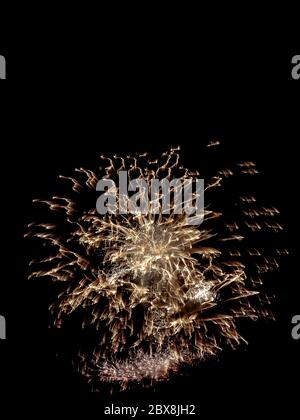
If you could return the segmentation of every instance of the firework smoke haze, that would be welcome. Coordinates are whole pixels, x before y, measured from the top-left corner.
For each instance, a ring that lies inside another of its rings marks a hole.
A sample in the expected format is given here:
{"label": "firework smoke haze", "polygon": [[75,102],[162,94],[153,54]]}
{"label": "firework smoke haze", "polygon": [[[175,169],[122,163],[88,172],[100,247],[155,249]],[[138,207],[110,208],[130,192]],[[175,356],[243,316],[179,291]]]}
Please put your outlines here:
{"label": "firework smoke haze", "polygon": [[[32,223],[26,236],[41,238],[54,251],[41,260],[32,263],[33,270],[30,277],[49,277],[62,285],[62,292],[51,307],[55,327],[60,327],[68,316],[82,309],[82,327],[93,327],[97,332],[97,342],[92,353],[81,353],[80,371],[92,382],[108,382],[117,384],[123,389],[132,384],[143,384],[168,379],[171,372],[177,372],[182,364],[190,364],[216,354],[225,346],[237,347],[244,340],[237,328],[237,320],[241,318],[255,319],[269,315],[268,307],[269,299],[264,296],[260,288],[263,276],[279,266],[271,251],[267,255],[257,247],[247,247],[247,237],[267,229],[277,234],[282,228],[277,219],[278,211],[275,207],[259,206],[254,194],[241,194],[235,198],[235,212],[239,209],[240,215],[236,220],[223,214],[222,209],[213,210],[213,191],[218,190],[225,180],[239,176],[252,177],[258,175],[254,162],[242,162],[232,167],[219,169],[216,173],[205,177],[205,206],[202,224],[188,224],[188,215],[176,213],[174,200],[170,201],[169,212],[160,211],[136,214],[111,211],[101,216],[96,209],[96,186],[100,179],[116,181],[120,171],[127,171],[129,179],[142,179],[149,187],[153,179],[179,179],[183,181],[200,175],[181,166],[179,148],[174,148],[157,158],[151,159],[146,155],[101,157],[101,166],[95,171],[79,168],[76,177],[60,177],[70,182],[70,193],[68,197],[54,197],[50,200],[36,200],[59,214],[59,223]],[[209,153],[220,145],[215,141],[206,146]],[[244,252],[251,258],[251,264],[243,262]],[[117,201],[118,208],[124,204]],[[158,197],[163,200],[163,191]]]}

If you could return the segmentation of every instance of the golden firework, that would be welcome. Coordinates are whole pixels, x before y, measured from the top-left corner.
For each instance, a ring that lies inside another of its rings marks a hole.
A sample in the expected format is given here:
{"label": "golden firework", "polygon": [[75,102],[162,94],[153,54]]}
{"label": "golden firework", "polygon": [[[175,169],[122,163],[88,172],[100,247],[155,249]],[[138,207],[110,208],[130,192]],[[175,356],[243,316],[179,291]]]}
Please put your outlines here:
{"label": "golden firework", "polygon": [[[239,245],[244,237],[237,220],[225,221],[221,211],[213,211],[206,202],[203,223],[191,225],[185,213],[177,214],[174,210],[174,200],[170,202],[169,212],[158,211],[144,214],[120,214],[116,211],[111,211],[104,215],[98,215],[95,205],[83,210],[82,202],[86,196],[96,197],[96,186],[100,178],[116,180],[120,171],[127,171],[129,179],[138,178],[145,180],[148,186],[154,178],[170,180],[175,177],[184,180],[200,175],[179,165],[179,148],[174,148],[153,161],[145,154],[125,158],[116,156],[109,158],[101,156],[102,166],[96,171],[79,168],[77,178],[61,177],[71,181],[74,194],[73,198],[55,197],[50,200],[35,200],[48,205],[51,210],[60,212],[64,218],[60,224],[30,224],[31,230],[26,236],[34,236],[49,242],[56,252],[40,261],[41,268],[32,272],[31,276],[39,277],[46,276],[67,285],[51,309],[55,315],[55,326],[60,327],[64,318],[80,308],[86,310],[82,323],[83,328],[91,324],[98,332],[98,341],[91,357],[84,354],[80,368],[81,372],[94,381],[117,382],[125,389],[130,383],[145,383],[169,378],[170,372],[176,372],[182,363],[189,363],[216,354],[224,345],[237,346],[243,339],[237,328],[237,319],[242,318],[256,319],[261,315],[268,315],[266,298],[258,300],[257,280],[261,282],[261,277],[250,276],[240,256]],[[271,222],[269,218],[277,216],[278,210],[274,208],[258,207],[254,195],[241,195],[238,203],[244,216],[244,230],[255,231],[265,228],[277,230],[282,227],[276,222]],[[234,175],[234,170],[226,168],[205,180],[205,192],[220,186],[223,179]],[[276,260],[263,257],[263,263],[255,262],[258,274],[270,270],[278,265]],[[250,176],[256,175],[257,171],[253,162],[243,162],[235,167],[240,173]],[[262,257],[259,249],[247,249],[248,254],[254,258]],[[208,146],[213,149],[220,142],[212,142]],[[153,204],[153,197],[147,197],[149,204]],[[161,192],[158,199],[164,199]],[[262,222],[262,216],[268,219]]]}

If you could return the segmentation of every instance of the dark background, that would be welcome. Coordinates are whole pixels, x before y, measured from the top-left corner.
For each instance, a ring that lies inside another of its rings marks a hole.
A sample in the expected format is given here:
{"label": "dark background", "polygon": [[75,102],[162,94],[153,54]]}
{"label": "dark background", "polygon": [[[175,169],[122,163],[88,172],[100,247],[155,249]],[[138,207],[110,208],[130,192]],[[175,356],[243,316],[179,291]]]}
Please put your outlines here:
{"label": "dark background", "polygon": [[[267,30],[260,35],[250,32],[248,36],[235,31],[225,40],[222,31],[213,39],[212,34],[215,28],[201,32],[196,24],[185,32],[177,24],[176,31],[160,30],[150,25],[149,30],[133,30],[130,25],[118,32],[117,24],[103,31],[103,23],[99,24],[99,30],[90,28],[54,36],[54,29],[46,36],[37,30],[25,39],[21,36],[6,50],[1,40],[0,51],[7,59],[7,81],[1,82],[1,154],[2,268],[0,312],[7,320],[7,340],[0,342],[2,396],[15,395],[24,409],[33,414],[39,401],[43,399],[47,410],[55,410],[59,404],[71,412],[81,409],[88,415],[102,416],[104,406],[110,402],[135,403],[185,402],[198,405],[202,414],[238,415],[276,413],[278,408],[292,414],[296,408],[296,388],[299,375],[299,342],[291,339],[291,317],[299,312],[298,237],[298,162],[300,81],[291,79],[291,58],[300,52],[292,35],[279,36]],[[216,138],[224,143],[224,154],[233,159],[255,160],[262,174],[259,193],[281,210],[290,257],[283,262],[280,272],[273,276],[278,298],[275,305],[276,319],[274,323],[255,323],[245,331],[250,344],[233,352],[225,350],[218,359],[194,369],[186,376],[181,376],[149,390],[131,391],[111,397],[91,392],[66,360],[55,357],[58,350],[64,347],[70,336],[58,336],[49,329],[48,305],[54,299],[47,284],[26,281],[30,245],[22,239],[26,224],[32,220],[32,198],[54,192],[58,173],[69,174],[76,166],[88,166],[99,153],[144,150],[159,151],[180,143],[187,163],[196,167],[202,144]]]}

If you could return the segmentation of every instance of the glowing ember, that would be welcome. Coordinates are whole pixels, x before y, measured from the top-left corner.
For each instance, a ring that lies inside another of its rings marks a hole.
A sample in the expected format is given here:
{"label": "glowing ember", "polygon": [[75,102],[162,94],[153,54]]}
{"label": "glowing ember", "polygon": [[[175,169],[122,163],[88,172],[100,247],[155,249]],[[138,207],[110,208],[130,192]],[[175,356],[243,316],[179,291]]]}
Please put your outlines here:
{"label": "glowing ember", "polygon": [[[62,177],[72,181],[74,194],[72,198],[55,197],[51,200],[35,200],[47,204],[51,210],[60,211],[65,220],[59,224],[31,224],[31,232],[26,236],[36,236],[51,244],[57,253],[39,262],[42,267],[31,274],[36,277],[48,276],[67,285],[52,308],[55,315],[55,326],[61,326],[64,318],[80,308],[86,309],[82,325],[94,325],[100,336],[92,357],[85,355],[80,370],[93,381],[118,382],[124,389],[131,383],[168,379],[170,372],[176,372],[182,363],[189,363],[216,354],[224,345],[237,346],[243,339],[237,329],[237,320],[242,317],[256,319],[261,315],[267,315],[267,300],[258,302],[255,277],[248,274],[241,258],[240,244],[246,233],[267,229],[280,231],[281,225],[269,219],[278,216],[277,208],[258,207],[254,195],[239,196],[239,204],[245,219],[225,221],[221,212],[212,211],[206,202],[203,222],[200,226],[188,224],[187,214],[175,214],[171,201],[169,214],[111,214],[99,215],[94,207],[83,209],[85,197],[92,197],[91,204],[96,203],[96,186],[99,178],[116,179],[120,171],[128,171],[129,178],[139,177],[149,184],[153,178],[179,178],[183,180],[198,174],[179,166],[179,149],[172,149],[157,160],[149,161],[146,154],[132,157],[101,158],[103,166],[96,172],[79,168],[78,179]],[[263,258],[255,261],[256,273],[265,273],[278,265],[274,258],[262,257],[261,251],[256,249],[246,249],[251,258]],[[235,170],[226,168],[205,181],[205,191],[220,186],[222,179],[233,176]],[[236,166],[238,173],[247,176],[256,175],[257,171],[253,162],[244,162]],[[220,142],[212,142],[208,146],[213,149]]]}

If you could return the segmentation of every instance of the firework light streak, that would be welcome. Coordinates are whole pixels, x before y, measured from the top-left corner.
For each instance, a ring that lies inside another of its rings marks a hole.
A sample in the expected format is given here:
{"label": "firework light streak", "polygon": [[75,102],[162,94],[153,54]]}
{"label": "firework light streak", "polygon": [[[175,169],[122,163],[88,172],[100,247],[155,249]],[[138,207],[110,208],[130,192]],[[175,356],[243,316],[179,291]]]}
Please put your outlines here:
{"label": "firework light streak", "polygon": [[[55,197],[51,200],[35,200],[47,205],[51,210],[59,212],[63,218],[62,224],[31,224],[28,236],[34,236],[50,244],[57,252],[33,264],[41,266],[32,272],[31,277],[48,277],[67,286],[51,308],[55,316],[54,326],[60,327],[65,318],[81,308],[85,310],[82,323],[83,327],[94,326],[98,333],[98,342],[91,356],[83,355],[79,370],[92,381],[117,383],[124,389],[131,384],[137,383],[141,384],[168,379],[171,372],[177,372],[182,364],[189,364],[215,354],[227,344],[234,348],[244,340],[237,329],[237,321],[241,318],[255,319],[268,315],[268,299],[258,296],[257,286],[261,283],[261,275],[276,268],[278,264],[274,257],[270,259],[264,257],[259,249],[247,249],[248,255],[262,260],[255,260],[258,277],[250,276],[241,258],[239,247],[245,235],[240,233],[239,221],[225,222],[221,211],[212,211],[206,202],[204,221],[200,226],[189,225],[185,214],[175,214],[171,203],[170,214],[113,214],[99,215],[95,209],[96,185],[100,178],[117,179],[119,171],[128,171],[129,179],[139,177],[150,183],[153,178],[179,178],[183,180],[199,174],[181,167],[179,163],[179,149],[175,148],[152,162],[145,154],[132,157],[101,157],[102,164],[98,172],[80,168],[76,178],[60,177],[72,182],[73,198]],[[245,194],[239,197],[238,203],[245,218],[245,231],[256,232],[264,228],[279,231],[282,227],[272,219],[279,213],[276,208],[259,207],[254,196]],[[233,169],[222,169],[215,176],[205,179],[205,192],[220,186],[223,179],[233,176]],[[253,162],[244,162],[236,166],[238,172],[248,176],[256,175],[257,171]],[[90,208],[82,209],[82,204],[88,194],[94,200]],[[211,142],[208,146],[212,150],[220,142]]]}

